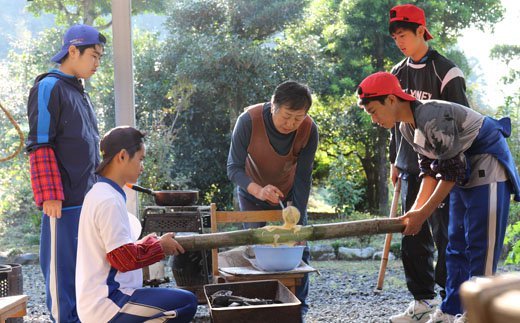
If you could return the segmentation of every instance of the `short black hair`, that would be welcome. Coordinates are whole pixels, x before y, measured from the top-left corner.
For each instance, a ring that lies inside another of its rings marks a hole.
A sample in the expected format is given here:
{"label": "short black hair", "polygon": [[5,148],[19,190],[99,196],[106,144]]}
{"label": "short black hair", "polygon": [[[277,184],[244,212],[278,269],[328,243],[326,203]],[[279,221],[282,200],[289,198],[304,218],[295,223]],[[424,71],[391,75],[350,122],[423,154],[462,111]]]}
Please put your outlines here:
{"label": "short black hair", "polygon": [[[141,142],[137,144],[131,146],[125,149],[129,155],[130,158],[133,158],[135,154],[143,148],[144,144],[144,140],[141,140]],[[145,133],[142,133],[143,138],[145,137]]]}
{"label": "short black hair", "polygon": [[[86,45],[76,46],[80,53],[80,55],[83,55],[84,51],[89,48],[95,48],[95,46],[99,45],[103,48],[106,43],[107,39],[106,38],[103,34],[99,33],[98,36],[99,43],[95,44]],[[63,63],[68,56],[69,55],[68,53],[60,60],[59,64]]]}
{"label": "short black hair", "polygon": [[[413,22],[401,21],[394,21],[390,23],[389,27],[389,31],[390,35],[392,35],[399,29],[409,30],[413,32],[415,34],[417,34],[417,29],[422,25]],[[423,36],[425,40],[428,40],[426,34],[426,32]]]}
{"label": "short black hair", "polygon": [[310,108],[312,104],[312,96],[310,88],[307,85],[299,83],[295,81],[290,80],[282,83],[277,86],[274,92],[272,100],[276,111],[282,104],[291,110],[305,110],[306,113]]}
{"label": "short black hair", "polygon": [[112,162],[113,158],[123,150],[124,150],[129,154],[130,158],[133,158],[137,152],[143,148],[144,144],[144,138],[146,133],[129,126],[118,126],[108,131],[103,137],[100,142],[100,149],[103,157],[101,162],[97,167],[95,171],[98,174],[102,174],[104,168]]}
{"label": "short black hair", "polygon": [[136,153],[143,148],[144,144],[144,140],[146,136],[146,132],[138,130],[139,129],[132,128],[132,134],[131,139],[126,142],[130,145],[122,149],[125,149],[129,155],[130,158],[133,158]]}

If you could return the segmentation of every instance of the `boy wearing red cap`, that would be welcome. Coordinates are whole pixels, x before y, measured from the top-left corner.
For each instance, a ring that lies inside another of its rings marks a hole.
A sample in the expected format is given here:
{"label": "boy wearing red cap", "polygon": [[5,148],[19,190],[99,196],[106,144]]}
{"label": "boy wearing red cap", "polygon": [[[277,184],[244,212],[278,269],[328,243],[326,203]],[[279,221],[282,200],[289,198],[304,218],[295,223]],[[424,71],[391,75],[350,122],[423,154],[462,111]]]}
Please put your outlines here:
{"label": "boy wearing red cap", "polygon": [[[392,69],[392,74],[396,75],[403,89],[417,99],[422,100],[439,99],[469,106],[465,93],[465,83],[462,71],[449,60],[428,46],[427,41],[433,38],[426,26],[426,18],[423,10],[411,4],[394,6],[390,11],[389,31],[397,46],[406,57]],[[408,289],[415,298],[405,311],[390,318],[392,323],[425,322],[437,305],[435,288],[436,282],[441,288],[440,295],[444,299],[446,278],[445,256],[448,239],[448,225],[449,204],[447,199],[441,202],[431,217],[424,224],[419,233],[414,236],[404,236],[402,240],[402,260]],[[417,163],[417,155],[409,144],[403,140],[397,124],[392,130],[390,150],[391,176],[394,185],[399,176],[402,182],[401,195],[403,212],[408,211],[414,202],[420,185],[419,170]],[[438,252],[437,262],[434,267],[434,251],[436,245]]]}
{"label": "boy wearing red cap", "polygon": [[99,31],[89,25],[74,25],[65,33],[61,50],[50,59],[60,67],[37,77],[29,95],[27,110],[30,128],[26,148],[29,153],[32,188],[36,205],[43,210],[40,243],[40,262],[46,285],[46,301],[52,320],[60,322],[79,322],[76,306],[74,281],[78,223],[84,196],[96,181],[94,171],[99,162],[99,137],[95,113],[81,80],[90,78],[99,67],[106,39]]}
{"label": "boy wearing red cap", "polygon": [[181,289],[163,288],[142,288],[143,276],[141,268],[159,261],[168,255],[184,253],[184,249],[174,238],[174,233],[167,233],[160,237],[150,234],[138,240],[141,230],[140,221],[133,215],[128,213],[126,207],[126,196],[122,188],[127,183],[135,183],[142,171],[146,150],[143,133],[131,127],[123,126],[111,129],[103,138],[100,144],[104,159],[95,171],[100,175],[99,180],[86,195],[80,217],[76,274],[76,284],[77,306],[79,317],[83,322],[171,322],[190,322],[197,311],[197,299],[193,293]]}
{"label": "boy wearing red cap", "polygon": [[371,75],[362,81],[358,89],[359,104],[371,117],[373,122],[388,129],[392,128],[398,121],[401,134],[419,156],[419,163],[421,182],[418,195],[410,209],[402,218],[406,225],[403,235],[408,236],[418,234],[426,221],[449,194],[450,207],[448,237],[446,256],[447,279],[446,284],[446,295],[439,309],[429,316],[428,322],[466,322],[459,296],[459,285],[473,276],[491,275],[495,273],[503,243],[509,210],[510,197],[513,193],[515,201],[520,201],[520,178],[505,138],[511,134],[510,118],[495,120],[459,104],[439,100],[421,101],[403,91],[396,76],[385,72],[379,72]]}

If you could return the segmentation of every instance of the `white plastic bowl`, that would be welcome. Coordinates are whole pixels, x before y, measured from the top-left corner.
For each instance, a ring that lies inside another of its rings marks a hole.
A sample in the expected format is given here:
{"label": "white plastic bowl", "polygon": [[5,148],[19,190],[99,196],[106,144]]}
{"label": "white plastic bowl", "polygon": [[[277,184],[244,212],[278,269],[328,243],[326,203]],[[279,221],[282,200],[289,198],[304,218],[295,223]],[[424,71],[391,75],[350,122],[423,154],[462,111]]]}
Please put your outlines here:
{"label": "white plastic bowl", "polygon": [[289,271],[295,268],[300,264],[305,246],[280,246],[276,247],[260,245],[252,246],[255,254],[257,265],[265,271]]}

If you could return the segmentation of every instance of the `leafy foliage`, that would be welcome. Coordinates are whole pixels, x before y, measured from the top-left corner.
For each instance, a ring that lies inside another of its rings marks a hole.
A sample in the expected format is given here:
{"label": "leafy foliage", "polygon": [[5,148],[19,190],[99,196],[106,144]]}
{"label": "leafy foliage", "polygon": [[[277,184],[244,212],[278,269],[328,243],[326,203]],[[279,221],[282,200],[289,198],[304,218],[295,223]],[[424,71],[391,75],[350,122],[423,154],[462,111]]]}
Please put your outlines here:
{"label": "leafy foliage", "polygon": [[[511,84],[517,91],[506,96],[504,105],[499,107],[497,113],[497,117],[509,117],[512,121],[513,129],[520,130],[520,91],[518,85],[520,82],[520,69],[511,67],[509,74],[503,77],[504,84]],[[520,207],[519,203],[512,202],[510,209],[509,223],[506,234],[505,245],[511,247],[507,260],[508,263],[520,263]],[[509,65],[517,58],[520,51],[520,46],[516,45],[497,45],[492,50],[491,57],[502,60]],[[514,133],[508,139],[508,143],[514,158],[517,162],[517,167],[520,171],[520,135]]]}
{"label": "leafy foliage", "polygon": [[336,212],[340,214],[350,214],[361,201],[364,193],[364,189],[359,187],[359,184],[349,178],[349,174],[345,174],[344,170],[347,168],[347,160],[342,154],[332,163],[331,167],[329,180],[331,199],[332,204],[335,205]]}
{"label": "leafy foliage", "polygon": [[[314,0],[306,10],[304,23],[294,26],[288,36],[292,43],[297,43],[316,48],[315,52],[321,53],[327,63],[319,66],[328,67],[329,85],[319,94],[334,97],[335,99],[352,96],[357,85],[366,76],[376,71],[389,70],[397,62],[402,59],[402,55],[393,43],[388,31],[388,12],[395,3],[381,1],[359,0]],[[482,29],[486,24],[497,22],[502,18],[503,10],[499,1],[479,0],[461,3],[454,1],[435,1],[420,1],[416,4],[425,10],[428,21],[428,27],[435,37],[432,43],[434,47],[442,51],[453,45],[461,29],[473,24]],[[349,143],[342,146],[356,147],[366,177],[366,205],[369,209],[383,211],[387,210],[388,191],[386,186],[388,175],[387,167],[380,167],[388,164],[386,148],[388,144],[388,132],[382,129],[372,127],[369,123],[359,123],[355,113],[347,115],[353,119],[346,120],[345,125],[360,132],[357,137],[339,137]],[[464,58],[458,55],[463,63]]]}
{"label": "leafy foliage", "polygon": [[506,231],[506,236],[504,241],[504,245],[509,246],[510,250],[508,254],[506,259],[506,263],[511,263],[520,264],[520,207],[519,203],[513,203],[510,208],[509,224]]}
{"label": "leafy foliage", "polygon": [[[212,200],[223,206],[231,206],[233,188],[226,175],[226,163],[231,131],[238,116],[246,106],[268,100],[276,84],[288,78],[295,78],[302,81],[310,72],[313,65],[310,57],[285,49],[279,49],[271,39],[275,32],[280,32],[284,25],[299,16],[301,9],[297,1],[272,1],[268,7],[263,1],[186,1],[176,1],[171,9],[166,25],[170,34],[166,41],[164,56],[161,61],[161,68],[169,74],[169,84],[188,82],[193,90],[188,108],[180,113],[174,130],[176,135],[172,153],[175,157],[175,162],[172,166],[172,174],[183,174],[183,178],[189,178],[188,185],[201,189],[206,201]],[[274,8],[280,8],[278,15],[268,15]],[[283,14],[285,20],[281,20],[279,14]]]}
{"label": "leafy foliage", "polygon": [[[56,24],[61,25],[70,26],[74,24],[83,23],[91,25],[97,20],[98,26],[103,30],[112,24],[106,21],[106,17],[110,17],[112,12],[112,1],[106,0],[40,0],[32,0],[28,1],[27,10],[37,16],[47,12],[56,16]],[[166,7],[168,3],[167,1],[158,1],[132,0],[132,14],[146,13],[150,12],[159,13],[164,13]]]}
{"label": "leafy foliage", "polygon": [[314,105],[315,119],[320,128],[327,130],[321,132],[320,148],[316,156],[314,177],[317,182],[327,187],[331,195],[330,202],[340,214],[350,214],[353,210],[368,209],[367,199],[361,198],[366,196],[366,181],[358,155],[363,150],[362,146],[353,145],[355,136],[352,132],[363,128],[348,126],[353,114],[357,114],[358,118],[357,123],[369,122],[368,118],[356,107],[352,107],[353,98],[343,98],[336,100],[330,96],[327,101],[318,100]]}
{"label": "leafy foliage", "polygon": [[[134,46],[136,116],[138,127],[146,131],[148,151],[142,185],[156,189],[199,188],[205,202],[214,201],[221,207],[231,206],[233,188],[226,175],[226,160],[231,132],[237,117],[247,105],[269,100],[274,87],[283,80],[291,79],[308,83],[315,92],[314,101],[310,113],[319,126],[320,144],[315,163],[314,178],[316,185],[327,187],[335,207],[350,219],[363,210],[384,211],[388,196],[386,158],[388,132],[374,126],[356,105],[354,90],[363,77],[377,70],[389,70],[402,56],[387,31],[388,10],[396,3],[382,1],[356,0],[203,0],[150,1],[133,0],[132,5],[133,14],[150,12],[169,16],[164,28],[168,35],[134,31]],[[101,68],[87,85],[98,114],[101,134],[115,125],[111,36],[111,1],[34,0],[27,2],[27,9],[36,15],[47,13],[55,15],[56,26],[33,36],[23,34],[10,52],[8,63],[0,66],[0,100],[10,109],[26,132],[25,109],[26,96],[35,76],[52,67],[48,61],[61,45],[61,35],[70,24],[83,22],[99,27],[109,39]],[[452,46],[461,29],[470,26],[483,27],[501,20],[503,10],[498,0],[447,1],[427,0],[416,3],[426,10],[429,29],[435,37],[431,44],[452,59],[469,75],[470,67],[461,53],[454,50]],[[26,223],[38,224],[40,212],[33,206],[26,155],[0,166],[0,216],[3,224]],[[519,98],[516,94],[507,98],[497,115],[511,116],[518,125]],[[1,149],[11,150],[17,139],[10,125],[0,119],[0,128],[3,138]],[[495,49],[492,54],[509,62],[518,56],[518,48],[504,45]],[[516,160],[520,160],[520,138],[509,138]],[[518,70],[514,71],[504,79],[510,83],[518,80]],[[510,243],[514,243],[520,229],[510,229]]]}
{"label": "leafy foliage", "polygon": [[[9,52],[7,60],[0,73],[0,99],[4,107],[10,112],[25,134],[29,131],[26,116],[26,98],[35,76],[51,66],[47,59],[55,53],[49,48],[57,44],[53,39],[52,34],[56,31],[51,29],[41,33],[40,39],[29,42],[22,38],[13,44],[13,49]],[[34,228],[39,228],[41,213],[34,205],[30,179],[28,157],[23,152],[13,160],[0,164],[0,234],[8,237],[8,244],[13,246],[22,244],[25,238],[31,241],[37,240],[38,234]],[[0,111],[0,131],[2,135],[1,147],[7,151],[13,151],[18,144],[19,140],[17,133],[4,115]],[[19,227],[26,236],[17,234]]]}

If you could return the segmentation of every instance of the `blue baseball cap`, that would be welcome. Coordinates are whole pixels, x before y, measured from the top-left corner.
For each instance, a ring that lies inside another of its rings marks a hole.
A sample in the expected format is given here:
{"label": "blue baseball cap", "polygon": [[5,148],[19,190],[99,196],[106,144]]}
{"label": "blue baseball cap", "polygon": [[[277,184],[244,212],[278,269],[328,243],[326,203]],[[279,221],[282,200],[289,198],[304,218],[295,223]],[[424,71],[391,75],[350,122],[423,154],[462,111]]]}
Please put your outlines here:
{"label": "blue baseball cap", "polygon": [[68,29],[64,36],[63,43],[61,50],[55,55],[51,59],[52,62],[58,63],[68,54],[68,50],[71,45],[77,46],[90,45],[101,44],[105,42],[100,39],[100,34],[98,30],[91,26],[87,25],[74,25]]}

